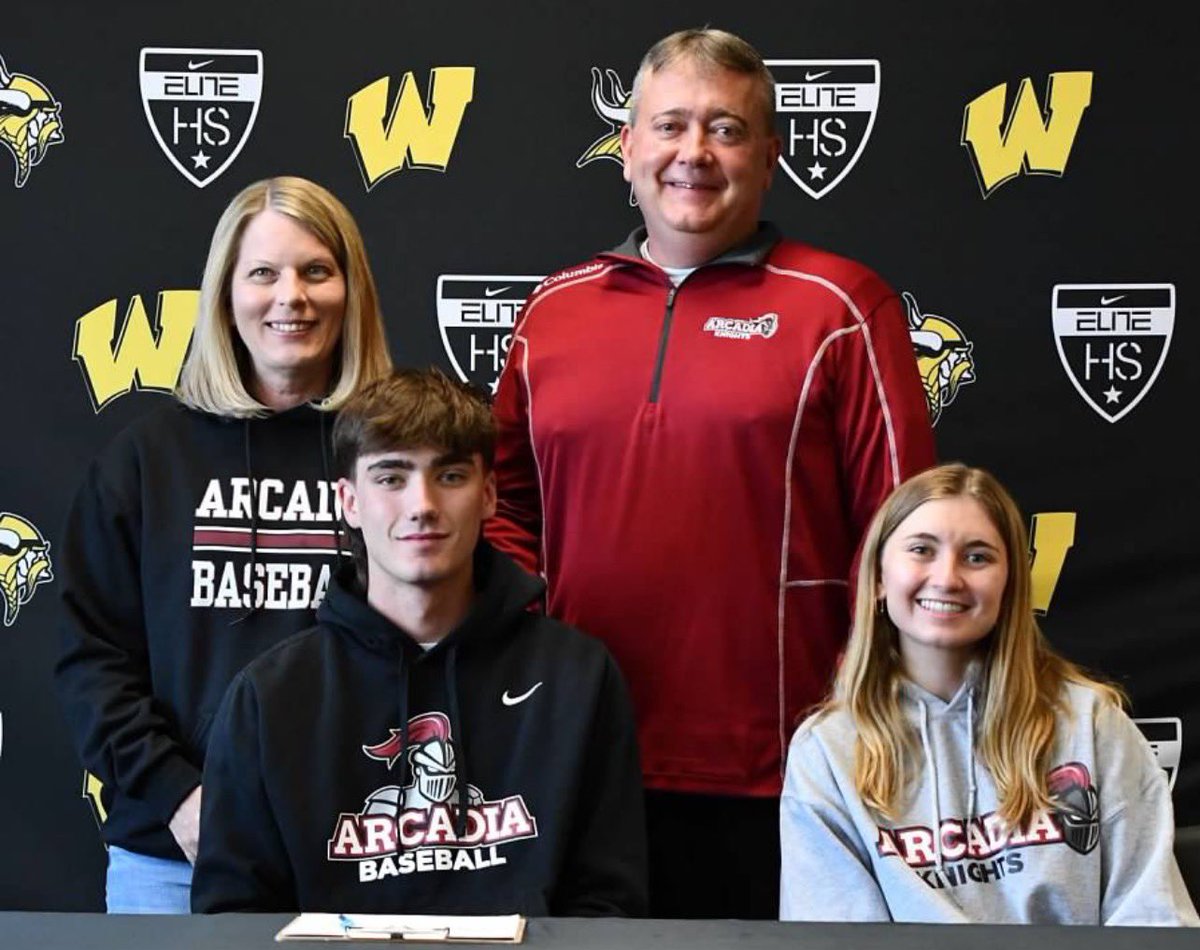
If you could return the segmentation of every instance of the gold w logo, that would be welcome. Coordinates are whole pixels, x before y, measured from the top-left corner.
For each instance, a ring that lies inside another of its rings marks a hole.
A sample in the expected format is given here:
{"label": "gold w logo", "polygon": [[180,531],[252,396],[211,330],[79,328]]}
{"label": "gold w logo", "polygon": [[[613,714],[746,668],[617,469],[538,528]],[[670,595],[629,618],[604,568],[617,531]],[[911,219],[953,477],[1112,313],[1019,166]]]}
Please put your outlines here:
{"label": "gold w logo", "polygon": [[102,826],[106,822],[108,815],[103,800],[104,785],[98,777],[86,770],[83,774],[83,784],[81,795],[88,803],[98,826]]}
{"label": "gold w logo", "polygon": [[431,70],[428,105],[422,104],[412,72],[407,72],[400,81],[399,90],[389,115],[387,110],[389,79],[384,77],[369,84],[348,99],[344,135],[351,142],[368,192],[384,178],[407,167],[445,171],[467,106],[473,97],[475,67],[439,67]]}
{"label": "gold w logo", "polygon": [[169,290],[159,293],[155,321],[151,323],[141,297],[136,294],[130,301],[123,322],[117,331],[117,299],[111,299],[77,319],[72,356],[79,365],[94,408],[97,413],[114,399],[135,389],[170,393],[174,389],[190,342],[197,313],[199,292],[194,290]]}
{"label": "gold w logo", "polygon": [[1047,613],[1069,550],[1073,546],[1075,538],[1076,514],[1072,512],[1049,512],[1033,514],[1030,533],[1031,561],[1031,592],[1034,612],[1043,616]]}
{"label": "gold w logo", "polygon": [[965,108],[961,143],[969,149],[984,198],[998,187],[1021,173],[1062,176],[1084,111],[1090,105],[1093,73],[1089,72],[1059,72],[1050,74],[1046,95],[1046,116],[1037,101],[1030,78],[1023,78],[1006,122],[1004,113],[1007,84],[997,85],[972,101]]}

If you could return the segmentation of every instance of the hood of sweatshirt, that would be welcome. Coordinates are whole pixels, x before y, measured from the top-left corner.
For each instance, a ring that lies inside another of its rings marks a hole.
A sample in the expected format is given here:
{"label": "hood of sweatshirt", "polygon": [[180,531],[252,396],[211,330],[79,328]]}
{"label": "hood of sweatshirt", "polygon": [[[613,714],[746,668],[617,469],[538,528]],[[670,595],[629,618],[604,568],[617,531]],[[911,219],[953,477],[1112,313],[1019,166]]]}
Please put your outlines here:
{"label": "hood of sweatshirt", "polygon": [[373,608],[367,601],[350,568],[343,569],[331,581],[326,597],[317,612],[318,622],[329,625],[370,651],[393,658],[405,655],[410,657],[433,656],[481,639],[504,636],[510,632],[513,622],[544,592],[544,582],[521,569],[512,561],[481,540],[474,551],[473,570],[475,597],[465,618],[444,638],[426,652],[403,630]]}
{"label": "hood of sweatshirt", "polygon": [[[343,570],[332,581],[317,615],[318,622],[377,654],[397,664],[399,676],[398,717],[400,727],[391,738],[400,768],[398,786],[407,783],[409,739],[409,711],[413,671],[441,665],[449,711],[449,727],[457,789],[468,789],[459,699],[458,668],[460,653],[490,639],[510,637],[527,607],[544,593],[544,582],[528,574],[481,539],[474,553],[473,572],[475,596],[467,615],[447,636],[426,651],[403,630],[371,606],[354,578],[354,569]],[[468,809],[459,808],[457,815],[457,833],[463,835]]]}

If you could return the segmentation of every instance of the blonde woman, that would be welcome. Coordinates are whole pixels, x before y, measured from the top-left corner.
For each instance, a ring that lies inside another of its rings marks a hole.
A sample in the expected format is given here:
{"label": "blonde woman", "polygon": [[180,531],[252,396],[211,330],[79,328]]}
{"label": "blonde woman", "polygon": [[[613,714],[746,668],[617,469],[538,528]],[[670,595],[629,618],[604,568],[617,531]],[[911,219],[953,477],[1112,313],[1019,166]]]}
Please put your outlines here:
{"label": "blonde woman", "polygon": [[374,283],[358,227],[345,207],[324,188],[300,178],[275,178],[251,185],[235,197],[216,225],[203,277],[197,323],[174,400],[129,427],[93,463],[69,513],[58,560],[65,611],[56,682],[84,766],[102,779],[108,799],[104,836],[109,848],[106,904],[112,913],[186,913],[199,831],[200,780],[209,723],[231,677],[260,652],[313,622],[314,612],[345,547],[339,534],[328,450],[333,411],[364,385],[390,372],[390,362]]}
{"label": "blonde woman", "polygon": [[945,465],[922,472],[897,488],[876,515],[865,539],[858,582],[855,624],[831,699],[801,726],[791,743],[781,810],[782,853],[781,917],[786,920],[817,920],[1072,924],[1198,925],[1173,856],[1173,817],[1166,781],[1147,744],[1122,708],[1122,695],[1053,652],[1033,620],[1025,523],[1010,496],[989,473],[959,465]]}

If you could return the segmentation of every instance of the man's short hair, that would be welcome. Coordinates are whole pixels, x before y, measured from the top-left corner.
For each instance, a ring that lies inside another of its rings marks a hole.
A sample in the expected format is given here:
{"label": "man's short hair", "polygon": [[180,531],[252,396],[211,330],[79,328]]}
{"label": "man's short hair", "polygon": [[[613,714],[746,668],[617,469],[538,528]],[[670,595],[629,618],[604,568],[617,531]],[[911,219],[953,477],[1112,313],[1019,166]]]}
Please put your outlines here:
{"label": "man's short hair", "polygon": [[479,453],[485,472],[491,470],[495,455],[496,427],[486,398],[473,387],[453,381],[436,368],[399,370],[366,386],[347,401],[338,414],[332,433],[334,465],[338,476],[354,479],[357,461],[362,456],[390,451],[435,448],[466,457]]}
{"label": "man's short hair", "polygon": [[683,30],[673,33],[655,43],[642,59],[635,77],[630,102],[629,125],[634,124],[642,87],[647,75],[668,67],[681,60],[687,60],[704,71],[722,69],[756,78],[760,87],[761,101],[769,135],[775,132],[775,90],[774,79],[757,50],[743,39],[726,31],[708,28]]}

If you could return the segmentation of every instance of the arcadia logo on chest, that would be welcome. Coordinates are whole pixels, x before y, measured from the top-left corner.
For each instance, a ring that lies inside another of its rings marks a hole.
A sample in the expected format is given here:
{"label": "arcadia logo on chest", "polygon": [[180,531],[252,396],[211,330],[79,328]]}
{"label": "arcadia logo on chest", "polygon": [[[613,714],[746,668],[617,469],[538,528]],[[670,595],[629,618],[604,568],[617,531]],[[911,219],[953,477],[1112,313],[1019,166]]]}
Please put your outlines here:
{"label": "arcadia logo on chest", "polygon": [[315,609],[324,597],[338,553],[347,554],[336,524],[341,514],[333,482],[235,477],[226,479],[211,478],[194,513],[191,607],[282,610]]}
{"label": "arcadia logo on chest", "polygon": [[537,822],[520,794],[490,800],[473,784],[460,789],[456,767],[457,756],[447,715],[434,711],[410,718],[407,731],[391,727],[388,739],[361,748],[368,758],[386,763],[388,771],[401,762],[401,781],[410,774],[409,783],[382,786],[369,793],[360,812],[340,813],[326,848],[328,861],[358,861],[359,881],[365,883],[393,876],[434,871],[475,871],[506,864],[508,858],[500,852],[500,845],[538,837]]}

